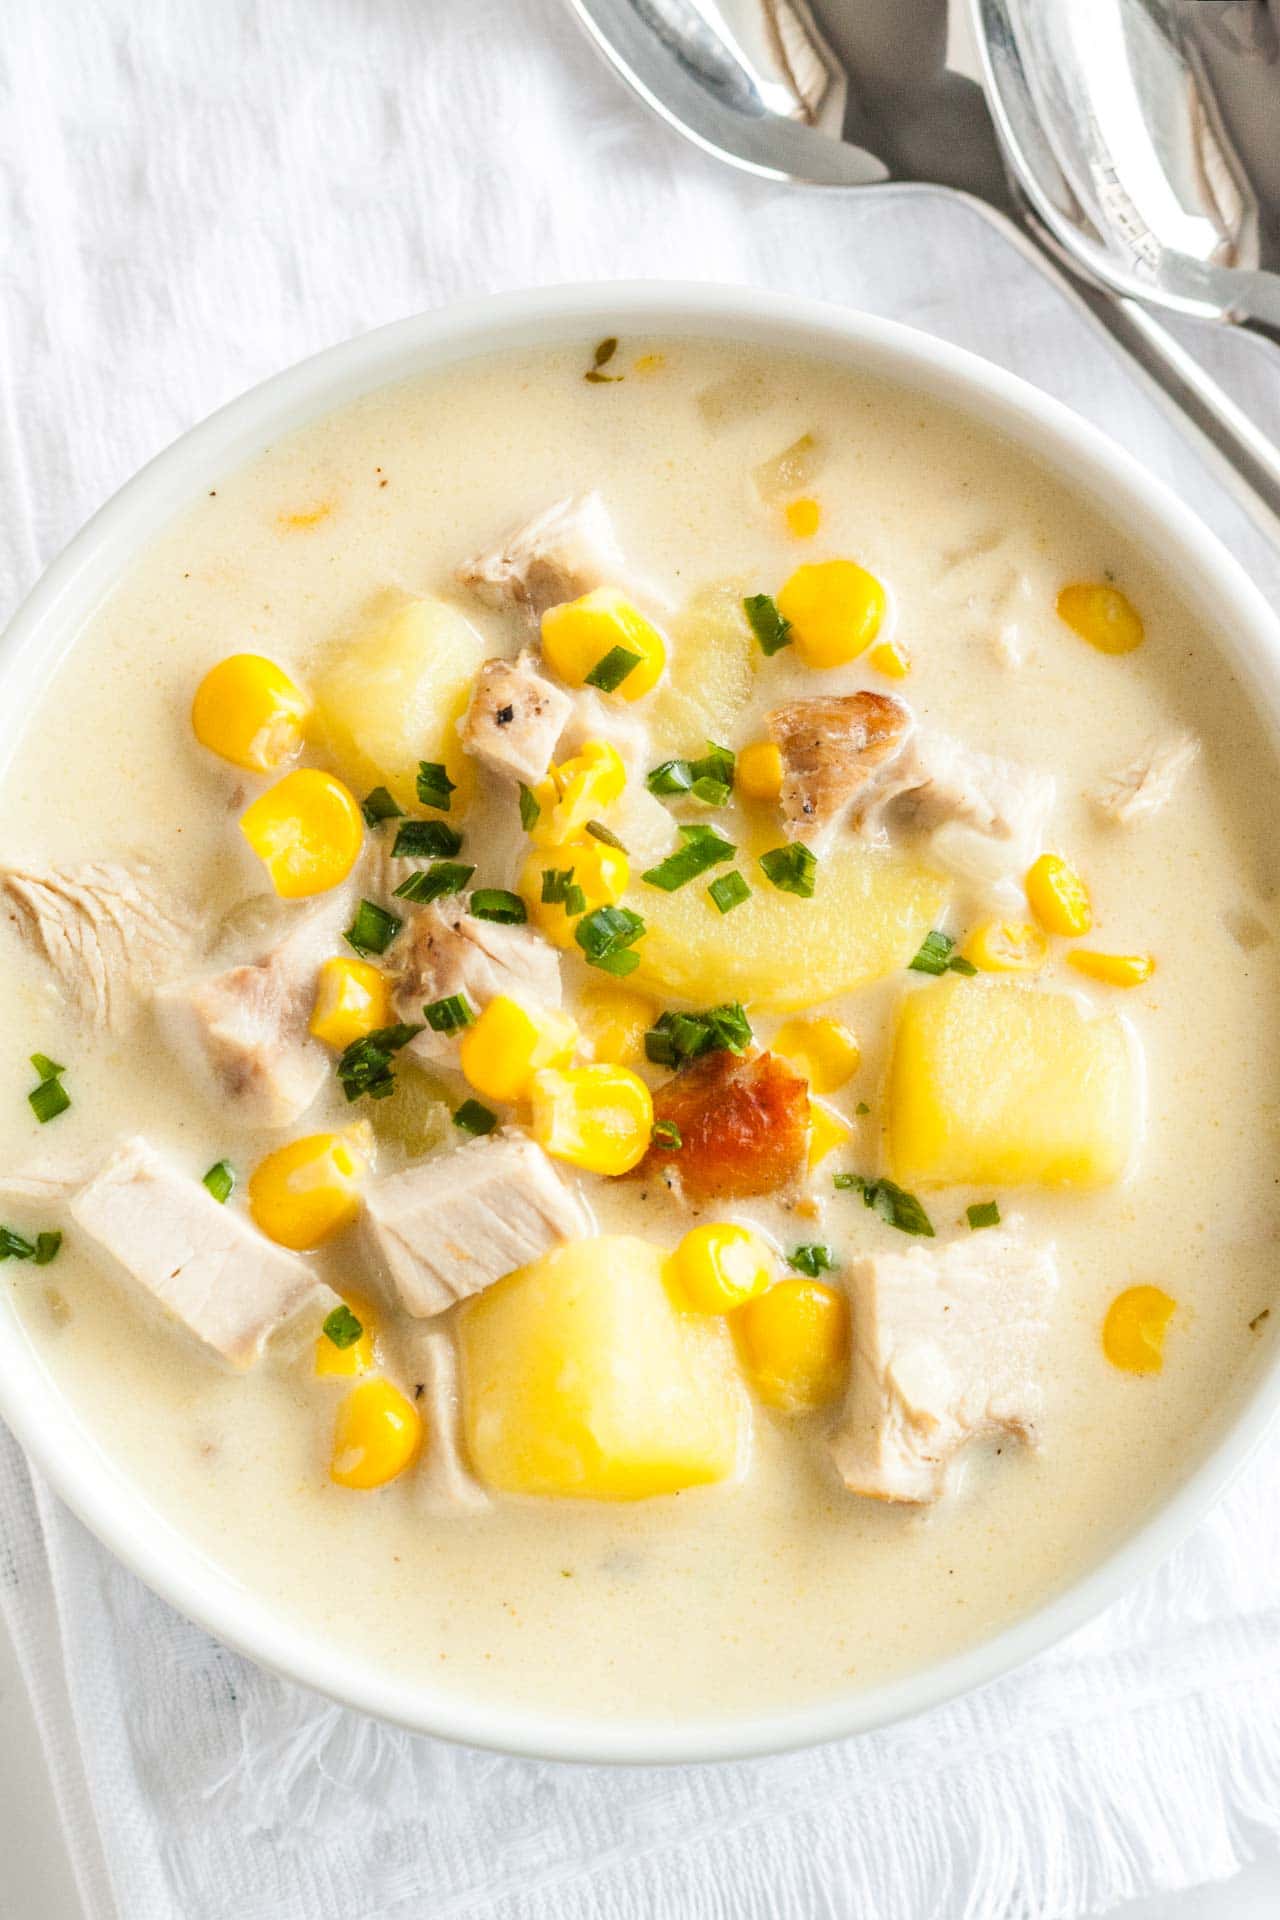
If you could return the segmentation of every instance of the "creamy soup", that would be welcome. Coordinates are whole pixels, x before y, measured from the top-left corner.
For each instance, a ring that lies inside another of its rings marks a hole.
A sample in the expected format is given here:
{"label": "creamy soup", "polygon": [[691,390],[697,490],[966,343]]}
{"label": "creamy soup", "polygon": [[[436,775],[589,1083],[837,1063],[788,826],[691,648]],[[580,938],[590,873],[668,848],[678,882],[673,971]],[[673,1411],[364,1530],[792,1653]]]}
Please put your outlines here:
{"label": "creamy soup", "polygon": [[1270,755],[1240,688],[1150,555],[1000,438],[932,402],[809,361],[679,340],[488,359],[375,394],[272,446],[174,522],[90,621],[24,726],[4,776],[0,1158],[6,1285],[71,1414],[209,1556],[287,1616],[406,1683],[595,1716],[757,1710],[884,1680],[986,1638],[1097,1561],[1187,1470],[1257,1354],[1274,1281],[1277,983]]}

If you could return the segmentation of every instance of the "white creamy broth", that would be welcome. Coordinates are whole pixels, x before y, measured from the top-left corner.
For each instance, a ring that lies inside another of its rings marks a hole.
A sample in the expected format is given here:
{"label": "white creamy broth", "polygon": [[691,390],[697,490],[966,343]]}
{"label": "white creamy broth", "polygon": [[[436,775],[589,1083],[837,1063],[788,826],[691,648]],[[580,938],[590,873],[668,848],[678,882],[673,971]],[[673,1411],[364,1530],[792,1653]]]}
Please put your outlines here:
{"label": "white creamy broth", "polygon": [[[652,614],[676,628],[688,597],[717,582],[771,594],[805,561],[853,556],[890,588],[890,630],[911,654],[908,678],[886,684],[860,664],[814,673],[786,651],[759,665],[729,746],[755,739],[778,700],[875,684],[970,746],[1053,772],[1058,785],[1050,839],[1087,878],[1096,920],[1088,946],[1157,956],[1151,982],[1125,994],[1073,974],[1058,940],[1038,981],[1129,1021],[1145,1067],[1146,1124],[1127,1180],[1095,1193],[1030,1189],[997,1195],[1017,1235],[1056,1247],[1061,1281],[1045,1351],[1040,1445],[973,1445],[935,1506],[890,1506],[847,1493],[825,1453],[826,1413],[792,1421],[753,1406],[749,1462],[736,1480],[630,1504],[498,1497],[488,1513],[427,1512],[413,1471],[374,1493],[329,1483],[329,1435],[344,1382],[313,1379],[306,1337],[246,1375],[231,1374],[144,1312],[69,1232],[53,1266],[4,1266],[27,1331],[76,1418],[210,1556],[296,1620],[406,1680],[568,1712],[738,1712],[875,1682],[984,1638],[1080,1573],[1174,1483],[1223,1414],[1262,1343],[1250,1326],[1270,1303],[1276,1226],[1276,879],[1267,828],[1273,765],[1243,693],[1190,613],[1167,592],[1158,563],[1001,439],[922,399],[809,362],[684,341],[623,341],[613,385],[583,381],[591,350],[481,361],[374,395],[264,451],[158,539],[80,636],[27,725],[5,779],[0,861],[72,865],[92,855],[147,856],[179,895],[215,918],[264,886],[234,822],[265,784],[200,749],[188,719],[199,678],[227,653],[269,653],[302,683],[386,586],[452,600],[498,653],[515,653],[517,625],[454,584],[456,564],[558,497],[598,487]],[[90,1155],[125,1133],[144,1134],[195,1176],[225,1155],[243,1176],[282,1136],[245,1130],[194,1086],[145,1020],[124,1034],[96,1034],[74,1020],[38,958],[0,927],[0,967],[9,1014],[1,1044],[0,1168],[52,1151]],[[910,1244],[829,1178],[835,1168],[882,1169],[883,1071],[904,977],[897,974],[829,1006],[858,1034],[863,1063],[831,1100],[853,1137],[814,1177],[812,1207],[746,1199],[701,1214],[755,1220],[781,1243],[828,1242],[840,1258]],[[1133,829],[1107,824],[1085,794],[1150,739],[1190,730],[1203,747],[1167,808]],[[1144,1282],[1176,1301],[1161,1373],[1137,1378],[1107,1363],[1099,1333],[1110,1300]],[[1114,577],[1144,616],[1147,640],[1117,658],[1090,649],[1054,613],[1063,583]],[[821,459],[802,492],[822,503],[818,534],[798,540],[751,475],[808,430],[820,436]],[[599,1226],[673,1246],[689,1223],[656,1182],[591,1183]],[[24,1100],[35,1049],[64,1061],[72,1109],[42,1130]],[[992,1192],[944,1187],[924,1194],[940,1245],[969,1234],[964,1208]],[[370,1288],[359,1239],[348,1234],[313,1257],[333,1284]],[[512,886],[518,840],[490,825],[477,879]],[[333,1082],[290,1134],[346,1125],[354,1115]],[[38,1207],[0,1202],[0,1218],[23,1231],[47,1224]],[[945,925],[959,935],[975,909],[960,887]],[[388,1311],[387,1364],[405,1374]],[[751,852],[782,836],[743,828]],[[663,739],[654,757],[703,745]],[[1001,657],[1002,632],[1026,658]],[[758,1016],[762,1046],[779,1019]]]}

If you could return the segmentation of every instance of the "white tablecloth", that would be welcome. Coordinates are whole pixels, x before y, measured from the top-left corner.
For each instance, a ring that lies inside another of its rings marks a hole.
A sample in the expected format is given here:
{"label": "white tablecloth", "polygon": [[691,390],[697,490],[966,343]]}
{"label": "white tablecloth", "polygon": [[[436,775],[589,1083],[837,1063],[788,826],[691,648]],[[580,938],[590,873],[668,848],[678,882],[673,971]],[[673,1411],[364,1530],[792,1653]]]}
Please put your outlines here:
{"label": "white tablecloth", "polygon": [[[276,0],[275,4],[49,0],[9,11],[0,48],[0,498],[0,610],[7,611],[87,514],[149,455],[224,399],[284,364],[366,326],[478,290],[579,277],[679,276],[765,283],[904,316],[1024,372],[1103,424],[1193,498],[1279,603],[1280,568],[1103,343],[966,209],[941,197],[899,201],[790,191],[726,172],[667,133],[620,91],[555,0]],[[0,1595],[29,1677],[91,1920],[602,1920],[1066,1919],[1143,1891],[1223,1876],[1280,1834],[1280,1444],[1275,1444],[1165,1568],[1071,1643],[980,1695],[884,1734],[785,1759],[718,1768],[608,1772],[493,1759],[387,1731],[258,1673],[179,1618],[126,1575],[31,1477],[12,1441],[0,1435]],[[1280,375],[1249,342],[1201,343],[1280,433]]]}

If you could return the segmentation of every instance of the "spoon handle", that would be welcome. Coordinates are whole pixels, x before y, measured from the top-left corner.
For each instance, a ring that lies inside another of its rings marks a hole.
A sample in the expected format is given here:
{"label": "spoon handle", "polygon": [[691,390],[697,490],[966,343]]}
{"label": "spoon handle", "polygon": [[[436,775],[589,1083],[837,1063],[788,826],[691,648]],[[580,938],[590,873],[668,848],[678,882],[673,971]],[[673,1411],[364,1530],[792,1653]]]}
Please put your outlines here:
{"label": "spoon handle", "polygon": [[[1051,238],[1025,206],[1019,223],[985,201],[965,194],[967,203],[1012,243],[1072,301],[1085,310],[1138,368],[1168,413],[1185,430],[1217,478],[1270,541],[1280,547],[1280,447],[1260,429],[1229,394],[1147,307],[1136,300],[1109,292],[1067,267]],[[1280,330],[1255,321],[1247,329],[1265,340],[1280,342]]]}

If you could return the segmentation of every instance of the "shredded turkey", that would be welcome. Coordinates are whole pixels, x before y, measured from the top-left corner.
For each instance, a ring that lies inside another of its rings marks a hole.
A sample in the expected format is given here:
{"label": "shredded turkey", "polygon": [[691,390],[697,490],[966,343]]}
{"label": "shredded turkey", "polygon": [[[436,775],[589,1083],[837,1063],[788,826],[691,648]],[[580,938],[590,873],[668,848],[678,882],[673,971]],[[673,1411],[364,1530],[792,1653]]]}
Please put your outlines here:
{"label": "shredded turkey", "polygon": [[428,1437],[416,1479],[416,1489],[421,1506],[428,1513],[484,1512],[493,1503],[469,1467],[463,1438],[459,1356],[451,1324],[435,1319],[412,1323],[404,1338],[407,1359]]}
{"label": "shredded turkey", "polygon": [[[528,1003],[558,1007],[561,1000],[560,963],[554,948],[534,929],[478,919],[468,911],[467,896],[457,894],[415,910],[385,957],[394,982],[394,1002],[399,1020],[421,1023],[426,1005],[461,993],[475,1013],[500,993]],[[456,1034],[435,1032],[429,1025],[410,1044],[411,1050],[425,1059],[449,1059],[456,1049]]]}
{"label": "shredded turkey", "polygon": [[82,1017],[115,1029],[128,1023],[148,991],[180,968],[192,944],[193,917],[146,864],[104,860],[87,863],[73,870],[10,867],[0,870],[0,879],[11,919],[21,937],[44,957],[65,993]]}
{"label": "shredded turkey", "polygon": [[894,827],[906,827],[924,836],[927,856],[966,879],[984,887],[1021,879],[1043,849],[1055,792],[1054,778],[1038,769],[977,751],[947,735],[918,728],[899,755],[882,767],[854,806],[854,828],[865,838],[883,842]]}
{"label": "shredded turkey", "polygon": [[1090,796],[1099,810],[1116,825],[1132,825],[1149,818],[1166,806],[1199,753],[1200,743],[1194,735],[1184,734],[1149,742],[1134,759],[1101,781]]}
{"label": "shredded turkey", "polygon": [[571,697],[542,675],[532,654],[525,652],[516,660],[493,659],[482,665],[462,728],[463,746],[493,772],[533,785],[545,776],[559,738],[572,713]]}
{"label": "shredded turkey", "polygon": [[1034,1444],[1042,1410],[1041,1350],[1057,1279],[1052,1249],[1022,1245],[1007,1235],[984,1232],[933,1251],[919,1248],[859,1255],[847,1269],[852,1316],[852,1369],[847,1401],[830,1447],[842,1477],[851,1492],[888,1501],[928,1503],[944,1493],[949,1462],[974,1437],[1006,1434]]}
{"label": "shredded turkey", "polygon": [[544,611],[621,578],[623,560],[609,515],[598,493],[593,491],[579,497],[566,497],[511,532],[493,549],[466,561],[457,571],[456,578],[492,607],[519,609],[536,628]]}
{"label": "shredded turkey", "polygon": [[894,698],[867,690],[846,695],[796,700],[774,710],[767,718],[768,730],[782,757],[781,809],[787,834],[807,842],[823,840],[881,768],[891,766],[902,752],[915,725],[910,709]]}
{"label": "shredded turkey", "polygon": [[504,1129],[369,1185],[365,1191],[365,1217],[375,1245],[386,1263],[406,1312],[427,1319],[563,1243],[589,1235],[593,1228],[587,1208],[541,1148],[527,1134]]}

